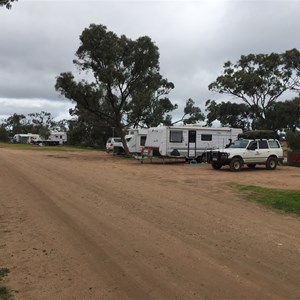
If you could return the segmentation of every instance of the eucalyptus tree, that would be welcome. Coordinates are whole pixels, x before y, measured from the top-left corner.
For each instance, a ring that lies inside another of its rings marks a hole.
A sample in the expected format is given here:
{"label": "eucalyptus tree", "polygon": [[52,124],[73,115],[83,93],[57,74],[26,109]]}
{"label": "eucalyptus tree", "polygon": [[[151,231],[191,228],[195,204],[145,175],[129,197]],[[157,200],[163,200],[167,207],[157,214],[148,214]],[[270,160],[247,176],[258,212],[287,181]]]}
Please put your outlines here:
{"label": "eucalyptus tree", "polygon": [[207,117],[207,123],[210,127],[212,124],[212,122],[218,120],[222,126],[228,126],[236,128],[240,128],[248,130],[252,127],[252,115],[248,106],[244,103],[238,103],[224,102],[218,103],[214,100],[207,100],[205,106],[206,104]]}
{"label": "eucalyptus tree", "polygon": [[116,132],[120,134],[124,147],[126,153],[129,154],[125,139],[125,134],[124,129],[127,124],[127,117],[133,108],[139,106],[136,101],[140,101],[141,97],[137,97],[138,94],[144,93],[146,101],[152,98],[152,94],[160,90],[166,92],[174,86],[160,75],[159,58],[159,53],[158,48],[149,37],[145,36],[133,40],[128,38],[124,35],[118,36],[102,25],[91,24],[88,28],[84,29],[80,37],[80,45],[76,52],[73,62],[80,72],[87,72],[91,78],[76,80],[74,75],[70,72],[61,73],[56,80],[55,88],[63,95],[75,103],[79,109],[83,108],[115,128]]}
{"label": "eucalyptus tree", "polygon": [[18,0],[0,0],[0,7],[3,6],[4,6],[8,9],[9,9],[13,6],[10,4],[13,4],[11,3]]}
{"label": "eucalyptus tree", "polygon": [[268,116],[269,110],[281,95],[287,91],[294,91],[299,92],[300,88],[300,52],[296,49],[292,49],[280,54],[275,53],[254,55],[256,54],[242,55],[235,64],[229,61],[224,64],[224,68],[223,75],[219,76],[216,80],[209,85],[209,90],[224,94],[228,94],[243,100],[249,107],[253,115],[254,121],[254,125],[257,124],[263,125]]}

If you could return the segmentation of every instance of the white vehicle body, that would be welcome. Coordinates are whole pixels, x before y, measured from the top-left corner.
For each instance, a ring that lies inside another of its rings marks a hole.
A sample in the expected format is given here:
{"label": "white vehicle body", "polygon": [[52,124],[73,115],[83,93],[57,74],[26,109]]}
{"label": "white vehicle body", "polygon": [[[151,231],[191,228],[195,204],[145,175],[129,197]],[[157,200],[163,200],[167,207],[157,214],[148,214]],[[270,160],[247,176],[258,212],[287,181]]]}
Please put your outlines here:
{"label": "white vehicle body", "polygon": [[67,133],[65,132],[61,132],[51,131],[50,135],[47,140],[50,141],[55,141],[59,143],[61,145],[67,142]]}
{"label": "white vehicle body", "polygon": [[125,137],[128,148],[128,149],[131,154],[140,155],[142,151],[145,146],[146,139],[147,137],[148,129],[142,128],[138,128],[140,129],[130,129],[129,128],[128,133]]}
{"label": "white vehicle body", "polygon": [[232,171],[239,171],[245,164],[250,168],[255,168],[256,165],[265,165],[267,169],[272,170],[276,169],[278,163],[283,161],[283,151],[280,144],[278,140],[274,139],[240,139],[233,142],[228,148],[224,149],[219,149],[210,151],[209,156],[209,161],[214,169],[219,169],[225,165],[229,165]]}
{"label": "white vehicle body", "polygon": [[13,138],[13,142],[16,143],[20,143],[24,144],[28,143],[28,144],[32,142],[34,140],[39,138],[41,137],[37,134],[33,134],[29,133],[27,134],[15,134]]}
{"label": "white vehicle body", "polygon": [[124,151],[124,148],[120,137],[109,137],[106,143],[106,150],[108,153],[111,152],[115,153],[119,153]]}
{"label": "white vehicle body", "polygon": [[224,147],[230,143],[230,139],[235,140],[242,131],[240,128],[228,128],[230,127],[217,128],[205,127],[197,125],[187,125],[185,126],[169,126],[155,127],[148,129],[148,132],[145,147],[144,154],[150,157],[184,158],[188,160],[192,160],[196,159],[199,163],[204,159],[203,155],[206,151]]}
{"label": "white vehicle body", "polygon": [[32,142],[36,144],[40,144],[38,143],[49,145],[62,145],[67,142],[67,134],[68,133],[64,132],[51,131],[49,137],[46,139],[43,138],[39,136],[36,138],[32,139]]}

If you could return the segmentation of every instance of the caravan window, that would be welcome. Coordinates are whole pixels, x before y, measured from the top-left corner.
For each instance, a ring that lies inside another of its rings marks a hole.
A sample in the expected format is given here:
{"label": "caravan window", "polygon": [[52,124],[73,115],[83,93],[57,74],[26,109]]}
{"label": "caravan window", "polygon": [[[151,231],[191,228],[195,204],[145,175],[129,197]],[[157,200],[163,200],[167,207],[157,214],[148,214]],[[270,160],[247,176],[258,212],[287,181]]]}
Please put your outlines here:
{"label": "caravan window", "polygon": [[202,134],[201,136],[201,140],[204,141],[212,141],[212,135],[210,134]]}
{"label": "caravan window", "polygon": [[173,132],[171,129],[170,134],[170,142],[174,142],[181,143],[183,140],[183,132],[181,131],[175,130],[177,131],[173,130]]}

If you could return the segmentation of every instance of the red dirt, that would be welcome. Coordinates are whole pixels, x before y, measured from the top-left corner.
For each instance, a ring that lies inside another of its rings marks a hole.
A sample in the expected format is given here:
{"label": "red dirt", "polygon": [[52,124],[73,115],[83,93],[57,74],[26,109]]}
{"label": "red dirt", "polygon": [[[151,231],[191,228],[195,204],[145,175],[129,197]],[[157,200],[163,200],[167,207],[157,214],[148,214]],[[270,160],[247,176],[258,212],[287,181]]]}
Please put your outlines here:
{"label": "red dirt", "polygon": [[136,161],[113,157],[103,152],[71,152],[23,151],[0,147],[0,267],[10,268],[10,273],[2,280],[2,284],[10,288],[13,299],[300,299],[300,218],[294,215],[281,213],[244,200],[231,183],[286,189],[300,189],[300,168],[279,166],[274,172],[261,168],[253,170],[245,169],[237,173],[230,172],[227,167],[217,172],[206,165],[168,164],[141,164]]}

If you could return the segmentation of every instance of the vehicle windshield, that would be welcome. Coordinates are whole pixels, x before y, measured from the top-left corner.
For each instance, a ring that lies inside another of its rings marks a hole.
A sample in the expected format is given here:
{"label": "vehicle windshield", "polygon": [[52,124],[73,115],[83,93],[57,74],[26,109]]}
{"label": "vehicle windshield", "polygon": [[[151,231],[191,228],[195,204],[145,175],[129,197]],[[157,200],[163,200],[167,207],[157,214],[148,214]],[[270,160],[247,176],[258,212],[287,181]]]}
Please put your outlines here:
{"label": "vehicle windshield", "polygon": [[121,142],[121,138],[114,138],[114,142]]}
{"label": "vehicle windshield", "polygon": [[241,139],[237,140],[236,140],[233,142],[231,144],[228,148],[246,148],[249,142],[249,140]]}

